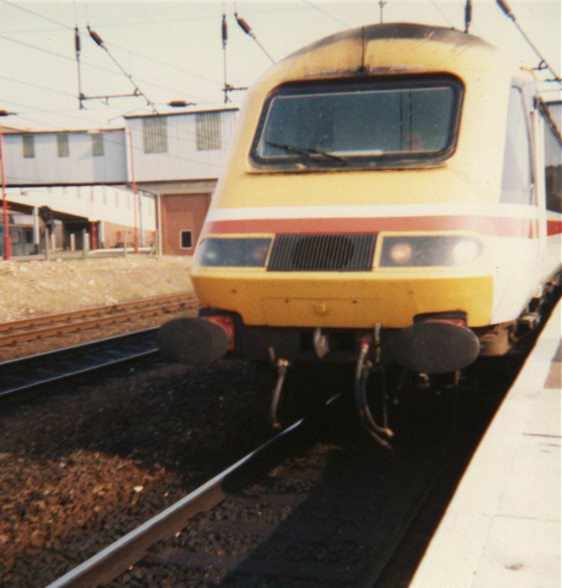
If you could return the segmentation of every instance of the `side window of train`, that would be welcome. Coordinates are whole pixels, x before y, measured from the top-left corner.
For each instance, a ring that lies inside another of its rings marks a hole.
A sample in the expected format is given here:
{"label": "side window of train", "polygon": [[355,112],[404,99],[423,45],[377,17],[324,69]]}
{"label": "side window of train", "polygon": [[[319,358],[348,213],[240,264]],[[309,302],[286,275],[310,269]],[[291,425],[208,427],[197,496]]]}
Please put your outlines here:
{"label": "side window of train", "polygon": [[510,97],[508,109],[507,131],[504,155],[501,201],[506,203],[525,204],[531,204],[535,203],[533,183],[530,135],[529,130],[529,123],[522,93],[518,88],[512,87]]}
{"label": "side window of train", "polygon": [[562,212],[562,142],[560,138],[560,130],[562,127],[562,102],[555,102],[551,103],[546,103],[545,107],[548,112],[542,114],[545,119],[545,172],[546,206],[547,210],[560,213]]}

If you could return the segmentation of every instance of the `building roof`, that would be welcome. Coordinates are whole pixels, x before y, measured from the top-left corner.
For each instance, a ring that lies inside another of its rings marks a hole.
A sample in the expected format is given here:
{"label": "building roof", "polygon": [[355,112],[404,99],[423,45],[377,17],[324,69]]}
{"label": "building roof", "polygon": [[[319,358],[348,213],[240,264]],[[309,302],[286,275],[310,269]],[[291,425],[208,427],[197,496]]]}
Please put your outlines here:
{"label": "building roof", "polygon": [[234,106],[222,105],[222,106],[194,108],[190,108],[181,110],[177,110],[157,113],[137,113],[124,115],[123,118],[127,119],[146,118],[166,117],[175,116],[182,116],[203,113],[234,111],[238,111],[240,107]]}
{"label": "building roof", "polygon": [[62,133],[75,134],[87,134],[113,132],[120,131],[124,131],[124,127],[115,127],[113,128],[70,129],[65,128],[55,129],[40,129],[42,128],[14,129],[8,132],[10,134],[58,134]]}
{"label": "building roof", "polygon": [[22,129],[18,129],[18,128],[1,125],[0,126],[0,132],[7,134],[22,132],[24,130]]}

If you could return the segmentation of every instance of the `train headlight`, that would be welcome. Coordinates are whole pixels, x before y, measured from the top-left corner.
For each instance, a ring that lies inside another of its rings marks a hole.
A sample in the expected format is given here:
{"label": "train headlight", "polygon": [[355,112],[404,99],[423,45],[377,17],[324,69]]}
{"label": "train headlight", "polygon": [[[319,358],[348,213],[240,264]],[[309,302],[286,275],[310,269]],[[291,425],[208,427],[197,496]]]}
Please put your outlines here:
{"label": "train headlight", "polygon": [[405,235],[403,236],[385,236],[383,239],[380,266],[385,267],[421,267],[456,266],[470,263],[479,257],[482,251],[482,243],[477,237],[458,235]]}
{"label": "train headlight", "polygon": [[271,242],[271,238],[213,238],[203,240],[197,250],[197,263],[203,267],[264,267]]}
{"label": "train headlight", "polygon": [[393,244],[392,244],[388,252],[388,256],[393,263],[397,265],[406,265],[412,260],[413,254],[413,250],[411,244],[407,242],[403,241],[399,241]]}
{"label": "train headlight", "polygon": [[451,256],[456,266],[457,265],[461,265],[469,263],[476,259],[480,255],[481,249],[481,243],[473,239],[463,238],[454,245],[451,252]]}

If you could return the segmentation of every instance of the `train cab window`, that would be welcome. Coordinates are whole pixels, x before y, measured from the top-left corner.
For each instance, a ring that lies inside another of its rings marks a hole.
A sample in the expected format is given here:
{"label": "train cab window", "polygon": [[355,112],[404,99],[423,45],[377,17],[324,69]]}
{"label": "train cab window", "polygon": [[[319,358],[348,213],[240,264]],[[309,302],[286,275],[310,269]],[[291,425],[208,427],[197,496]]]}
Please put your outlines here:
{"label": "train cab window", "polygon": [[547,210],[555,212],[562,213],[562,138],[560,129],[562,129],[562,102],[551,102],[549,103],[544,103],[543,118],[545,119],[545,131],[544,135],[545,141],[545,176],[546,198],[546,206]]}
{"label": "train cab window", "polygon": [[333,167],[345,165],[406,165],[423,161],[439,161],[451,155],[455,147],[463,85],[451,76],[415,77],[390,80],[344,81],[288,84],[279,88],[266,102],[254,142],[251,155],[255,163],[281,166],[294,165]]}
{"label": "train cab window", "polygon": [[523,204],[534,204],[534,196],[531,151],[531,146],[527,114],[521,90],[514,87],[511,90],[508,109],[507,131],[504,154],[501,201],[506,203]]}

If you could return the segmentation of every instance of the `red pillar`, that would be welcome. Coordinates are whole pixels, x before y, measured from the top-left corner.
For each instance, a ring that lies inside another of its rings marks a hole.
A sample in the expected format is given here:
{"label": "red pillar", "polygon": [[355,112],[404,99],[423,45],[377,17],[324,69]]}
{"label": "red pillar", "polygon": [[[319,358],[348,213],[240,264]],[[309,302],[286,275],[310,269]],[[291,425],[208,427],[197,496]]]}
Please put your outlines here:
{"label": "red pillar", "polygon": [[97,222],[96,222],[91,222],[90,225],[91,249],[97,249],[99,246],[98,224]]}
{"label": "red pillar", "polygon": [[134,148],[132,134],[130,127],[127,131],[129,142],[130,175],[131,185],[133,192],[133,204],[134,218],[133,237],[134,251],[138,252],[139,243],[138,226],[138,190],[135,177],[134,164],[134,156],[133,152]]}
{"label": "red pillar", "polygon": [[6,188],[5,161],[5,152],[2,132],[0,130],[0,171],[2,176],[2,180],[3,216],[3,256],[5,260],[9,260],[12,255],[12,246],[10,234],[8,207]]}

